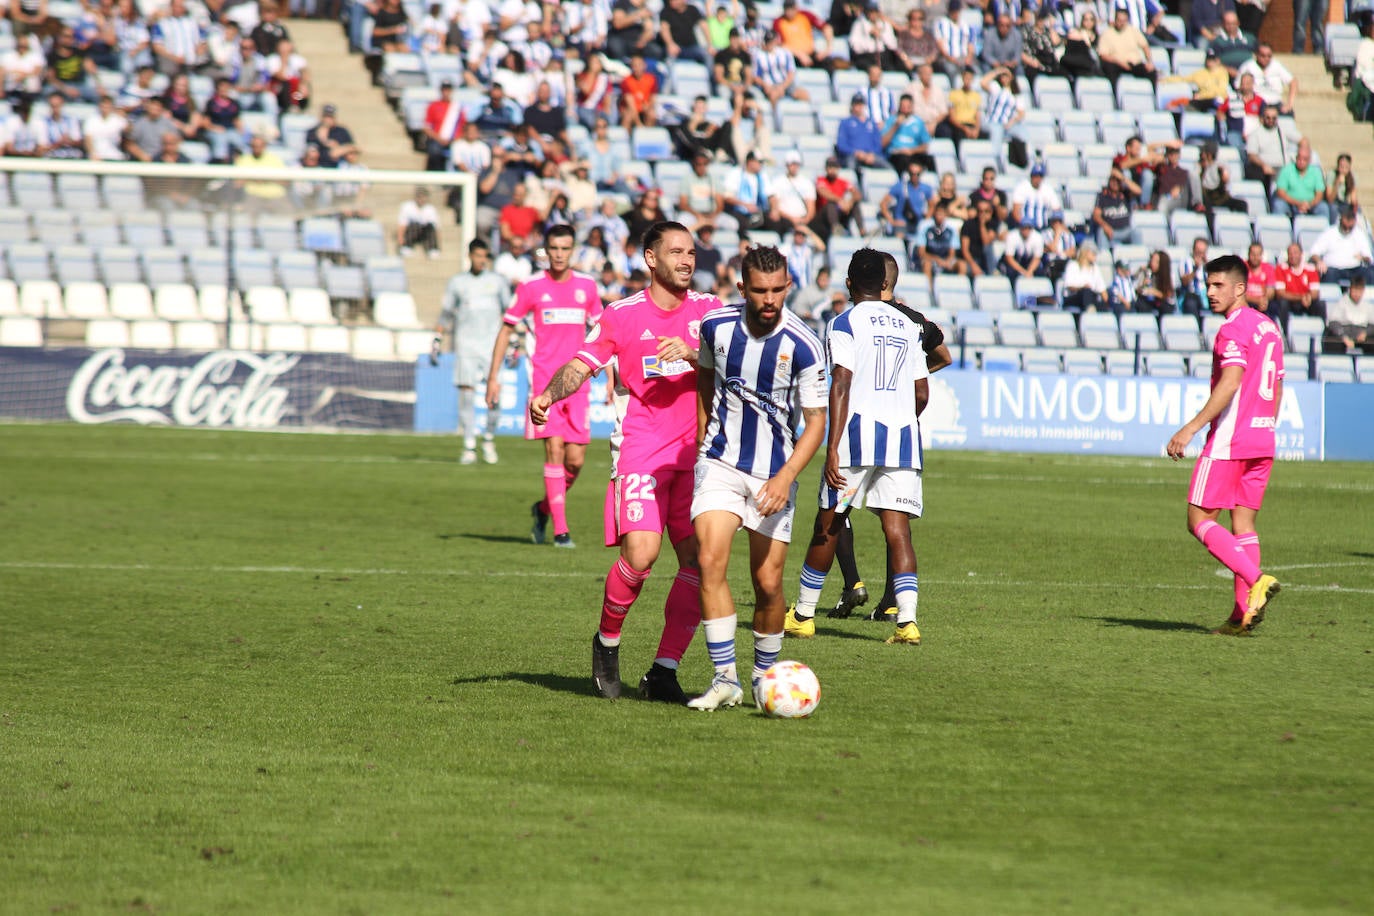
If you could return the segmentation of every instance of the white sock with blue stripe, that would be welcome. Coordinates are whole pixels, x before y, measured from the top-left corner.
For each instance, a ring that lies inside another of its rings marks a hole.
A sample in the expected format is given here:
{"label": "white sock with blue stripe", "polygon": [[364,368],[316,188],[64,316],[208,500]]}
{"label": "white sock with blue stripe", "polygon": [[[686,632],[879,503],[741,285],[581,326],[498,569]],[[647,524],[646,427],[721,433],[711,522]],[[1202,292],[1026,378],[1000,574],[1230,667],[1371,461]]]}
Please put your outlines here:
{"label": "white sock with blue stripe", "polygon": [[733,614],[726,617],[704,621],[703,626],[709,655],[717,674],[723,674],[732,680],[738,682],[735,649],[735,635],[737,627],[737,615]]}
{"label": "white sock with blue stripe", "polygon": [[918,599],[918,576],[914,573],[909,574],[901,573],[893,576],[894,590],[897,606],[897,626],[916,622]]}
{"label": "white sock with blue stripe", "polygon": [[750,676],[754,680],[760,678],[767,669],[777,662],[783,640],[783,633],[764,634],[754,630],[754,665]]}
{"label": "white sock with blue stripe", "polygon": [[800,577],[798,598],[795,608],[795,616],[799,619],[807,619],[813,617],[828,573],[816,570],[804,564],[801,571]]}

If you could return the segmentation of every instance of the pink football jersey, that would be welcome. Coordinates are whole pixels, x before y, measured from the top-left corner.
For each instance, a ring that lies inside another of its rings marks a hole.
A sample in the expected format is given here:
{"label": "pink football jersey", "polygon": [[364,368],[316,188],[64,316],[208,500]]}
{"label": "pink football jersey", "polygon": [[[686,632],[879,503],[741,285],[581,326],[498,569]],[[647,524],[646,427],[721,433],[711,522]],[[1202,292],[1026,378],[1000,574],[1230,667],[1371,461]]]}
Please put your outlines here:
{"label": "pink football jersey", "polygon": [[1211,382],[1214,388],[1225,367],[1240,366],[1244,370],[1241,385],[1233,398],[1211,425],[1202,454],[1217,459],[1274,457],[1277,407],[1275,400],[1277,381],[1284,379],[1283,342],[1277,325],[1263,313],[1246,306],[1235,310],[1220,328],[1214,343]]}
{"label": "pink football jersey", "polygon": [[557,369],[575,357],[587,332],[587,326],[596,321],[603,310],[595,281],[584,274],[572,272],[561,282],[554,281],[546,271],[541,271],[518,287],[514,300],[503,316],[505,323],[512,326],[526,319],[534,338],[531,391],[537,394],[543,390]]}
{"label": "pink football jersey", "polygon": [[660,338],[678,337],[694,348],[700,345],[700,323],[706,313],[723,305],[717,296],[690,292],[679,308],[666,312],[651,301],[646,290],[609,305],[576,356],[594,370],[598,370],[615,358],[622,385],[630,392],[622,425],[623,437],[617,459],[617,471],[660,468],[690,469],[695,462],[697,417],[695,368],[685,361],[663,363],[656,356]]}

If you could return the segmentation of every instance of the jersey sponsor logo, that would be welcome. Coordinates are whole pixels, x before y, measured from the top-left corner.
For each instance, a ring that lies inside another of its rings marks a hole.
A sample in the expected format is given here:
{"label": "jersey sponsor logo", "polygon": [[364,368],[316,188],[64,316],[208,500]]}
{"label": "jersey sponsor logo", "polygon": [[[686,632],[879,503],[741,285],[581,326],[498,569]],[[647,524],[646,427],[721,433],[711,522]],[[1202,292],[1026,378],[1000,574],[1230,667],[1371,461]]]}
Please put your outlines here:
{"label": "jersey sponsor logo", "polygon": [[776,416],[784,407],[767,398],[762,397],[747,385],[743,378],[737,377],[731,377],[726,380],[725,385],[726,390],[734,394],[744,402],[755,404],[771,418]]}
{"label": "jersey sponsor logo", "polygon": [[1250,423],[1251,428],[1260,429],[1273,429],[1275,426],[1275,419],[1272,417],[1253,417]]}
{"label": "jersey sponsor logo", "polygon": [[642,363],[643,373],[645,378],[673,377],[682,375],[692,371],[691,364],[684,360],[661,361],[657,355],[642,356]]}
{"label": "jersey sponsor logo", "polygon": [[1223,351],[1223,358],[1233,358],[1240,357],[1242,353],[1241,349],[1235,341],[1227,341]]}
{"label": "jersey sponsor logo", "polygon": [[586,314],[583,309],[562,307],[550,307],[541,310],[542,323],[546,325],[566,324],[581,325],[586,324]]}

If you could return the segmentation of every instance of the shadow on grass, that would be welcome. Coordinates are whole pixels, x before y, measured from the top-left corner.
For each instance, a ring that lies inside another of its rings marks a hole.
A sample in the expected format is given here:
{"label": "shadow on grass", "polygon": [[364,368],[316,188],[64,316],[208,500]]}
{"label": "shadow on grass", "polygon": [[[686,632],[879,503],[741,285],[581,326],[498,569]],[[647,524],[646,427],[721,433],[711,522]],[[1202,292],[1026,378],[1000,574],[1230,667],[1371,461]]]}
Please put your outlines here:
{"label": "shadow on grass", "polygon": [[1113,626],[1130,627],[1143,630],[1187,632],[1211,635],[1211,628],[1192,622],[1165,620],[1146,618],[1092,617],[1084,617],[1080,619],[1095,620],[1102,622],[1104,626]]}
{"label": "shadow on grass", "polygon": [[874,622],[871,627],[866,627],[864,631],[853,631],[830,626],[821,625],[818,618],[816,632],[818,636],[833,637],[843,639],[870,641],[876,640],[881,641],[891,634],[892,625]]}
{"label": "shadow on grass", "polygon": [[460,539],[475,540],[493,543],[515,543],[527,545],[532,545],[528,534],[523,536],[486,534],[466,532],[458,533],[442,533],[435,536],[442,540]]}
{"label": "shadow on grass", "polygon": [[1351,551],[1348,555],[1352,557],[1364,559],[1374,559],[1374,552],[1358,551]]}
{"label": "shadow on grass", "polygon": [[496,682],[520,682],[554,691],[587,696],[597,696],[589,676],[570,676],[551,673],[507,672],[505,673],[479,675],[455,678],[451,683],[455,685],[480,684]]}

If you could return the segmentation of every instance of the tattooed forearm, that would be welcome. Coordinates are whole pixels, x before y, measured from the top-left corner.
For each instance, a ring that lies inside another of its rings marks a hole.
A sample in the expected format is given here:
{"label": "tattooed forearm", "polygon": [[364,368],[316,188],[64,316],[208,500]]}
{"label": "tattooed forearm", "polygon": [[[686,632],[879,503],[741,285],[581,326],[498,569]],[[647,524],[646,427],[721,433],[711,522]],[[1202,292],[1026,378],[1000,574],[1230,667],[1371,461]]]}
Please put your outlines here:
{"label": "tattooed forearm", "polygon": [[588,376],[588,371],[579,361],[572,361],[559,368],[549,383],[545,392],[554,402],[574,394],[582,385]]}

